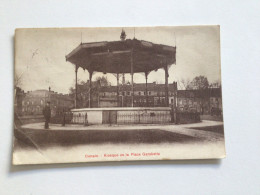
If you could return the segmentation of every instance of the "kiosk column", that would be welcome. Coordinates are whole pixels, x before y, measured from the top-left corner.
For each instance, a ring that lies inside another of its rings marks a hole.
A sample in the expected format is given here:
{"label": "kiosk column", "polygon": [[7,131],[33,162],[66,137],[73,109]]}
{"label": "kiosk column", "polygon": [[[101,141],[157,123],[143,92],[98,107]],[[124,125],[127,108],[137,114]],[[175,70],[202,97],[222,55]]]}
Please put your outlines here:
{"label": "kiosk column", "polygon": [[150,73],[146,72],[145,71],[145,75],[146,83],[145,87],[146,101],[146,107],[148,107],[149,106],[148,101],[148,93],[147,84],[148,74]]}
{"label": "kiosk column", "polygon": [[74,102],[74,107],[77,108],[77,77],[78,67],[76,64],[75,69],[75,81],[76,79],[75,84],[75,96],[74,99],[75,97]]}
{"label": "kiosk column", "polygon": [[165,71],[165,106],[168,107],[169,105],[168,89],[168,76],[169,78],[168,70],[168,66],[167,65],[164,67]]}
{"label": "kiosk column", "polygon": [[89,71],[91,70],[87,71],[89,72],[89,108],[93,107],[92,106],[92,79],[93,71]]}
{"label": "kiosk column", "polygon": [[133,65],[133,48],[131,51],[131,77],[132,91],[132,107],[134,107],[134,83],[133,78],[134,72],[133,68],[134,70]]}

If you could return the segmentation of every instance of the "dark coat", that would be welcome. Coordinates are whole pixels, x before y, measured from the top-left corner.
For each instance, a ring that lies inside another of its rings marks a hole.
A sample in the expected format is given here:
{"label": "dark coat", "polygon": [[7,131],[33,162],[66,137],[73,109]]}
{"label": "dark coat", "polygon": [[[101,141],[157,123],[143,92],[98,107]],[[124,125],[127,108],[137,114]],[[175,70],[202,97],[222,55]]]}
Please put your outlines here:
{"label": "dark coat", "polygon": [[49,106],[45,106],[45,108],[43,110],[43,114],[46,120],[50,120],[51,116],[51,110]]}

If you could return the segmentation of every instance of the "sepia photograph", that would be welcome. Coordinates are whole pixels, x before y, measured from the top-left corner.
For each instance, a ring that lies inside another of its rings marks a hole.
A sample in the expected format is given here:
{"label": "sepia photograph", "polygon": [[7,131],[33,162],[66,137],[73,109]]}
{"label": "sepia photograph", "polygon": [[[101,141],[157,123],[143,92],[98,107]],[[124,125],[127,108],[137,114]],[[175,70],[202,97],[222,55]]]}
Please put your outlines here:
{"label": "sepia photograph", "polygon": [[13,157],[12,161],[13,165],[111,161],[162,160],[201,159],[220,159],[226,157],[225,146],[222,95],[221,68],[220,26],[214,25],[208,26],[197,26],[122,27],[78,28],[23,28],[15,30],[14,111]]}

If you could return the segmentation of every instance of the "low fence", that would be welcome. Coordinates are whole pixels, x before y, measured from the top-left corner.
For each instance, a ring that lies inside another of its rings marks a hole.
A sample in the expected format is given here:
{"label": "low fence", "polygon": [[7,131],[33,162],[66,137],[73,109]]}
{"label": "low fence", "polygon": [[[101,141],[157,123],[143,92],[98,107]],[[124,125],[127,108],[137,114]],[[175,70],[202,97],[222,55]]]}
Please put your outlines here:
{"label": "low fence", "polygon": [[73,113],[73,117],[71,122],[75,124],[87,124],[88,122],[87,116],[87,112],[85,113]]}
{"label": "low fence", "polygon": [[170,108],[164,107],[160,108],[156,107],[143,108],[137,107],[132,108],[104,108],[82,109],[72,109],[72,116],[71,123],[78,124],[137,124],[156,124],[175,123],[179,123],[181,124],[198,122],[200,121],[200,117],[199,113],[194,112],[182,112],[172,113]]}
{"label": "low fence", "polygon": [[201,120],[205,120],[218,121],[223,121],[223,116],[222,115],[218,116],[213,116],[215,115],[211,116],[213,115],[201,115],[200,118],[201,116]]}
{"label": "low fence", "polygon": [[73,109],[72,112],[73,116],[72,117],[72,121],[70,122],[77,124],[142,124],[167,123],[171,122],[171,119],[170,108],[142,108],[136,107],[132,108],[126,107],[128,108],[103,108],[81,109]]}
{"label": "low fence", "polygon": [[153,108],[147,109],[134,109],[128,109],[124,110],[120,109],[119,110],[113,109],[111,110],[107,109],[101,110],[103,109],[95,110],[96,109],[90,110],[78,110],[70,112],[66,112],[59,115],[55,115],[55,116],[51,118],[51,123],[62,124],[82,124],[86,125],[93,124],[158,124],[175,123],[182,124],[200,122],[200,114],[196,112],[178,112],[173,114],[170,109],[166,108],[162,109],[156,109],[158,108],[152,109]]}
{"label": "low fence", "polygon": [[18,121],[22,124],[26,124],[35,123],[44,122],[45,120],[43,115],[36,115],[20,116],[16,115],[15,121],[16,120],[20,120]]}
{"label": "low fence", "polygon": [[170,111],[134,111],[130,112],[118,111],[117,114],[117,124],[152,124],[169,123],[171,122],[171,118]]}
{"label": "low fence", "polygon": [[193,123],[199,122],[201,121],[200,118],[200,113],[196,112],[177,112],[176,115],[176,123],[182,124]]}
{"label": "low fence", "polygon": [[56,124],[71,124],[72,122],[73,115],[72,112],[66,112],[64,113],[54,115],[56,116],[51,117],[51,118],[50,122]]}

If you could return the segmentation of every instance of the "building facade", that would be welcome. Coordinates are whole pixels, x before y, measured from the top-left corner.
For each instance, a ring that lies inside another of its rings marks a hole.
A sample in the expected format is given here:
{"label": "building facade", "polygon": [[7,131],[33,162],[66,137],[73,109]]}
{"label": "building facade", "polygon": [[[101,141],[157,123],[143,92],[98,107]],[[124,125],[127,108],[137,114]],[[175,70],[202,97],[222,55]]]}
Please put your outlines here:
{"label": "building facade", "polygon": [[207,88],[209,89],[197,90],[178,90],[177,94],[177,106],[180,111],[199,112],[202,114],[213,114],[214,112],[219,113],[223,112],[222,111],[222,103],[221,88]]}
{"label": "building facade", "polygon": [[[218,113],[222,111],[222,101],[221,88],[210,88],[202,90],[177,90],[177,85],[173,83],[168,85],[169,91],[168,97],[169,105],[173,106],[175,101],[178,110],[182,112],[198,112],[202,114],[210,114],[215,111]],[[148,88],[147,93],[148,98],[146,98],[145,84],[134,84],[134,107],[164,107],[166,104],[165,95],[164,84],[148,83],[147,88]],[[117,86],[113,86],[101,87],[99,91],[98,103],[98,107],[131,107],[132,94],[132,90],[131,85],[120,85],[118,89],[119,93],[119,99],[117,102]]]}
{"label": "building facade", "polygon": [[51,113],[52,111],[52,116],[54,116],[63,112],[63,111],[67,111],[73,108],[73,98],[66,94],[63,94],[52,91],[50,89],[48,90],[40,90],[30,91],[26,93],[20,93],[17,104],[18,105],[18,101],[20,106],[17,106],[17,112],[20,115],[42,115],[43,110],[48,101],[49,103],[50,101]]}
{"label": "building facade", "polygon": [[13,96],[15,97],[14,100],[14,112],[18,115],[22,115],[22,106],[23,100],[25,96],[26,93],[20,88],[19,87],[15,87],[14,92],[15,95]]}
{"label": "building facade", "polygon": [[[146,84],[144,83],[137,83],[139,84],[134,84],[134,107],[163,107],[166,105],[165,94],[165,85],[163,84],[149,83],[147,85],[147,95],[146,92]],[[119,94],[117,98],[117,86],[111,86],[101,87],[99,91],[98,106],[99,107],[131,107],[132,105],[132,85],[127,84],[125,85],[119,85],[118,88],[118,92]],[[174,99],[177,89],[175,83],[173,83],[168,85],[169,93],[169,104],[174,104]]]}

